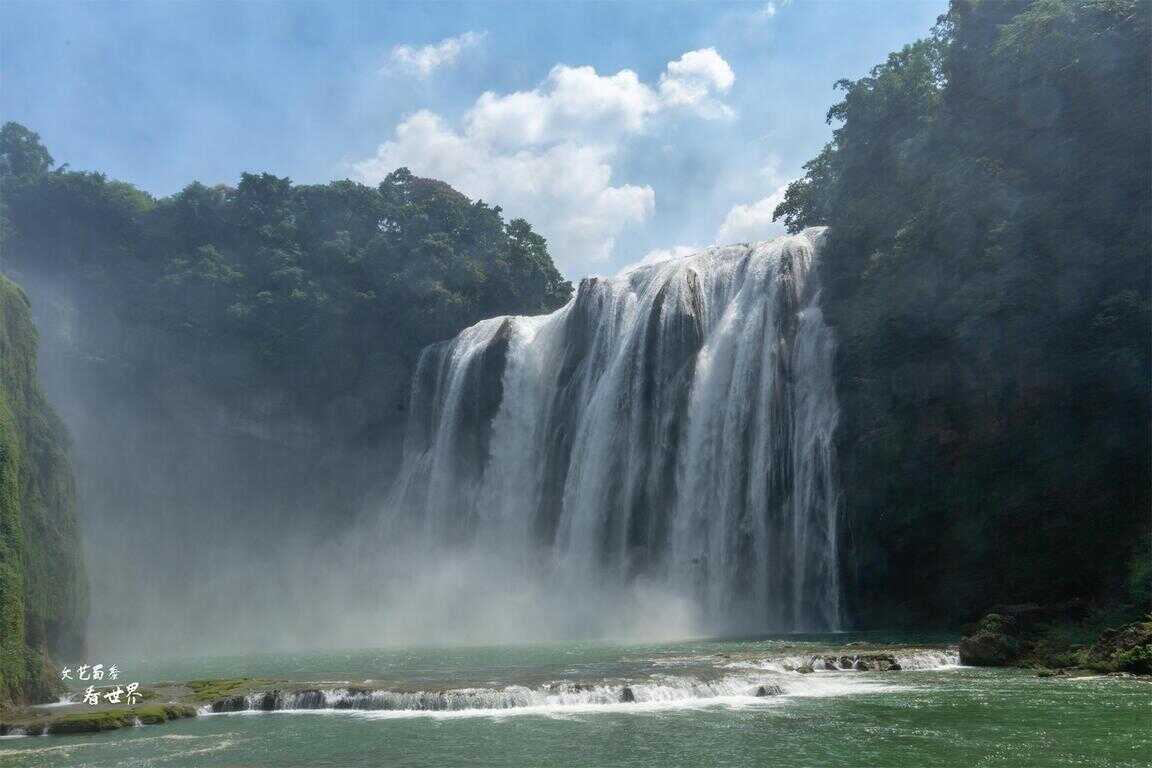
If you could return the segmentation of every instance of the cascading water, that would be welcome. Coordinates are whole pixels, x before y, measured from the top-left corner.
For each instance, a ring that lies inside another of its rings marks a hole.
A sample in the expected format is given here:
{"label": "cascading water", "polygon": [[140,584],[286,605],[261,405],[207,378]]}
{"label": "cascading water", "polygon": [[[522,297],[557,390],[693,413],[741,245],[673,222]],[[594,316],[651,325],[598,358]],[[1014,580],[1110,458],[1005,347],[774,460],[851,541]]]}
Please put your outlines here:
{"label": "cascading water", "polygon": [[389,526],[432,543],[497,551],[535,580],[552,580],[576,591],[584,584],[610,590],[637,583],[653,584],[693,602],[709,632],[837,629],[840,617],[837,554],[838,493],[835,484],[833,437],[838,415],[831,370],[834,338],[822,318],[813,265],[824,231],[812,230],[758,244],[710,248],[688,257],[634,268],[616,277],[584,279],[571,303],[547,316],[488,319],[422,352],[414,379],[403,463],[390,504]]}

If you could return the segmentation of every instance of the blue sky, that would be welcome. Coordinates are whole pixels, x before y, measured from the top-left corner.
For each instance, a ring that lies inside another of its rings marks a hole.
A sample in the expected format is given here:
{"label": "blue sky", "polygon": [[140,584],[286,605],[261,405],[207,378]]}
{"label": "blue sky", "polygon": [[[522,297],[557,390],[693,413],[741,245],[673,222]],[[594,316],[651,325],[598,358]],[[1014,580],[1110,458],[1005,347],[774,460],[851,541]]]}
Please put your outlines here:
{"label": "blue sky", "polygon": [[161,196],[194,181],[234,184],[242,171],[268,171],[306,183],[349,177],[372,184],[400,163],[526,218],[547,238],[560,268],[570,277],[614,273],[627,264],[713,243],[763,238],[780,232],[768,219],[782,188],[831,136],[824,119],[837,78],[859,77],[893,50],[925,34],[946,7],[945,0],[826,2],[819,1],[562,3],[35,2],[6,1],[0,5],[0,119],[20,121],[39,132],[56,159],[76,169],[99,170]]}

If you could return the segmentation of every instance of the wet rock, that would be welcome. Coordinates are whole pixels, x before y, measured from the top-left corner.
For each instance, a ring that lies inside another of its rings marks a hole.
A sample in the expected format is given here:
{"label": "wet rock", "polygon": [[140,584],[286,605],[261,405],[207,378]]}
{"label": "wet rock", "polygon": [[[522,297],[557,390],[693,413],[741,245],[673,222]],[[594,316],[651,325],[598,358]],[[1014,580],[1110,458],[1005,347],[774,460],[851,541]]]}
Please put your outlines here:
{"label": "wet rock", "polygon": [[784,694],[781,687],[777,685],[759,685],[755,694],[758,697],[776,696]]}
{"label": "wet rock", "polygon": [[902,668],[895,657],[890,654],[870,654],[857,657],[853,665],[853,669],[860,671],[874,671],[879,672],[898,671]]}
{"label": "wet rock", "polygon": [[799,667],[795,670],[799,673],[804,674],[814,673],[814,668],[810,665],[806,664]]}
{"label": "wet rock", "polygon": [[244,711],[248,709],[248,703],[246,697],[239,695],[235,695],[214,701],[210,706],[211,711],[215,713],[233,712]]}
{"label": "wet rock", "polygon": [[293,696],[292,704],[294,708],[303,709],[323,709],[326,705],[325,695],[322,691],[315,689],[309,689],[296,692]]}
{"label": "wet rock", "polygon": [[571,693],[590,692],[594,689],[593,685],[585,683],[574,683],[559,682],[547,684],[547,690],[550,692],[560,692]]}
{"label": "wet rock", "polygon": [[272,711],[283,708],[283,699],[280,690],[266,692],[257,699],[255,708],[261,711]]}
{"label": "wet rock", "polygon": [[620,699],[621,703],[633,703],[636,701],[634,691],[629,687],[625,687],[621,690]]}
{"label": "wet rock", "polygon": [[18,724],[12,724],[0,722],[0,737],[5,737],[36,736],[43,735],[45,731],[45,726],[43,723],[29,722]]}

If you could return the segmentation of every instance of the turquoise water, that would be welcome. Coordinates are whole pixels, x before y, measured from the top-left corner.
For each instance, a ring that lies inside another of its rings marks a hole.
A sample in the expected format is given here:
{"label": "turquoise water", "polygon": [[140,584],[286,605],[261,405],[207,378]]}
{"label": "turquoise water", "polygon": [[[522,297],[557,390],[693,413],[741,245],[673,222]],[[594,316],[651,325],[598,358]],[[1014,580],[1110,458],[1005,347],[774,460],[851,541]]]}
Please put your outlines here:
{"label": "turquoise water", "polygon": [[[584,681],[612,691],[611,685],[629,684],[638,692],[635,704],[591,694],[523,706],[451,711],[295,711],[209,715],[168,724],[86,736],[0,740],[1,766],[533,766],[782,766],[788,768],[839,766],[979,767],[984,766],[1152,766],[1152,685],[1136,680],[1102,677],[1040,679],[1025,671],[964,668],[950,665],[948,652],[937,647],[892,647],[906,665],[925,667],[890,673],[830,671],[803,674],[787,669],[810,653],[860,651],[849,635],[832,638],[792,638],[750,642],[703,642],[661,646],[572,645],[495,649],[406,650],[270,655],[143,664],[134,673],[142,680],[250,675],[317,681],[363,681],[413,690],[477,687],[504,690],[509,686],[543,686],[556,681]],[[767,681],[780,683],[782,696],[754,697],[747,686]]]}

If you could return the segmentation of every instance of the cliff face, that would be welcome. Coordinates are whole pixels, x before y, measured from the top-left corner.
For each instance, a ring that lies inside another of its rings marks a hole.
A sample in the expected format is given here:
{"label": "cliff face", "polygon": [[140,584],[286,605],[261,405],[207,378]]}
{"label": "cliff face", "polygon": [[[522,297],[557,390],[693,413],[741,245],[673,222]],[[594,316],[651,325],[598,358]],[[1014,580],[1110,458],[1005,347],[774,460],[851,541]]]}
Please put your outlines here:
{"label": "cliff face", "polygon": [[57,684],[50,659],[75,659],[83,652],[87,599],[66,431],[40,391],[36,374],[37,337],[26,295],[13,283],[0,275],[0,703],[21,703],[49,696]]}
{"label": "cliff face", "polygon": [[1152,88],[1147,61],[1152,48],[1152,5],[1135,1],[1043,0],[998,3],[955,0],[930,36],[894,53],[862,79],[838,83],[845,98],[829,110],[835,138],[810,164],[776,211],[794,231],[823,223],[831,226],[821,258],[822,308],[837,338],[838,458],[845,501],[842,547],[848,614],[872,627],[950,625],[977,618],[993,605],[1058,604],[1077,598],[1139,618],[1148,607],[1152,546],[1148,539],[1152,457],[1148,371],[1152,369],[1152,281],[1148,245],[1152,240],[1152,167],[1147,150]]}

